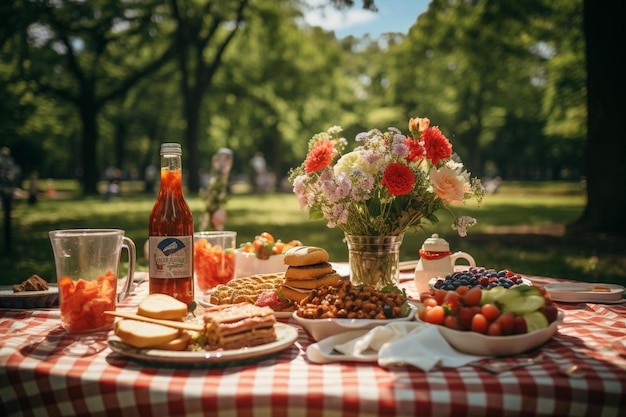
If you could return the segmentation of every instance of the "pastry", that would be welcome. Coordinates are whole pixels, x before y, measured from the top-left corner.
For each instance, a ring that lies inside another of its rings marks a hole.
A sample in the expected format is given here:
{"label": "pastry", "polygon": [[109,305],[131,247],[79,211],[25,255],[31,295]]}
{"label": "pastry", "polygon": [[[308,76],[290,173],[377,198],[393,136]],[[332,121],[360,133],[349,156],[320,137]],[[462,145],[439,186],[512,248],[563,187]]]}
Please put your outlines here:
{"label": "pastry", "polygon": [[329,253],[324,249],[319,247],[307,246],[296,246],[285,252],[284,263],[289,266],[302,266],[316,264],[322,262],[329,262]]}
{"label": "pastry", "polygon": [[12,285],[12,289],[14,293],[22,292],[27,291],[47,291],[49,288],[47,281],[46,281],[37,274],[34,274],[26,280],[19,284]]}

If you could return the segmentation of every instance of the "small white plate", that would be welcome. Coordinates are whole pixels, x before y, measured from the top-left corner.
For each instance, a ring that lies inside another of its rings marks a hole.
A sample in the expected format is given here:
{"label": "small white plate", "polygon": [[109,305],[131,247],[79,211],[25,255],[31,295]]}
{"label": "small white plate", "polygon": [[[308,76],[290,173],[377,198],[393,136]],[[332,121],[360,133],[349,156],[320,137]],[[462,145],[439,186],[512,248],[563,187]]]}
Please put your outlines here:
{"label": "small white plate", "polygon": [[564,317],[563,313],[559,312],[556,320],[546,328],[529,333],[517,335],[501,336],[488,336],[477,332],[453,330],[442,325],[436,325],[441,334],[448,342],[452,347],[461,352],[481,356],[507,356],[519,354],[538,347],[547,342],[556,332]]}
{"label": "small white plate", "polygon": [[[584,302],[607,303],[621,303],[626,301],[623,297],[626,288],[620,285],[614,284],[579,282],[573,283],[559,283],[549,284],[544,287],[553,301],[566,302]],[[609,291],[594,291],[594,287],[603,287]]]}
{"label": "small white plate", "polygon": [[326,363],[342,361],[361,362],[376,362],[378,359],[378,352],[367,353],[358,355],[346,355],[336,351],[334,347],[340,344],[344,343],[362,336],[369,332],[369,330],[355,330],[331,336],[308,346],[306,350],[307,359],[312,362],[317,363]]}
{"label": "small white plate", "polygon": [[151,349],[142,349],[133,347],[124,343],[116,336],[111,336],[108,341],[109,347],[115,352],[125,356],[143,361],[167,364],[186,364],[203,365],[230,362],[235,362],[264,357],[264,356],[279,352],[289,347],[297,340],[298,334],[297,329],[292,326],[282,323],[276,323],[274,324],[277,337],[276,341],[262,345],[238,349],[206,351],[174,351]]}
{"label": "small white plate", "polygon": [[306,319],[297,315],[297,311],[293,312],[292,316],[317,342],[328,337],[349,331],[358,330],[370,330],[375,327],[384,325],[398,321],[410,321],[415,318],[416,308],[411,307],[407,316],[399,318],[383,320],[369,319],[335,319],[331,318],[323,319]]}
{"label": "small white plate", "polygon": [[49,286],[48,291],[31,291],[13,292],[12,286],[0,286],[0,308],[26,309],[35,308],[50,308],[58,306],[58,297],[59,299],[58,286],[55,284],[48,284]]}

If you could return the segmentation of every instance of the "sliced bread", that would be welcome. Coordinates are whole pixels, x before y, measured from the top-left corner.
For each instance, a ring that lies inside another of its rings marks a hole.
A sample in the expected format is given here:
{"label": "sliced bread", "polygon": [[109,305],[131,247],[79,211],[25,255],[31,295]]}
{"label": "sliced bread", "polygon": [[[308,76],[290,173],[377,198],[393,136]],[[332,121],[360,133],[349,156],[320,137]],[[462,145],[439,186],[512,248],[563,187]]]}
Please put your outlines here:
{"label": "sliced bread", "polygon": [[138,306],[137,314],[147,317],[166,320],[181,320],[186,316],[188,309],[187,305],[171,296],[165,294],[153,293],[145,297]]}
{"label": "sliced bread", "polygon": [[180,331],[174,328],[158,324],[144,322],[128,319],[125,319],[116,321],[114,333],[126,344],[139,348],[153,347],[165,344],[179,337]]}

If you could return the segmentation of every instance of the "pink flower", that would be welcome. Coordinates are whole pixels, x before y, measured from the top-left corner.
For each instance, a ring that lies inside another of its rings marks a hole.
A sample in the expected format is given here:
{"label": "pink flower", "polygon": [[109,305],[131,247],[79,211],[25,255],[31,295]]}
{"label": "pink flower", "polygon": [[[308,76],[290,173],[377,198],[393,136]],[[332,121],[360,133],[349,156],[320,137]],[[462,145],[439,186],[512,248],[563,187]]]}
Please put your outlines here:
{"label": "pink flower", "polygon": [[431,184],[435,193],[441,198],[456,204],[460,204],[465,195],[466,185],[460,176],[453,170],[445,166],[439,169],[432,168],[430,174]]}

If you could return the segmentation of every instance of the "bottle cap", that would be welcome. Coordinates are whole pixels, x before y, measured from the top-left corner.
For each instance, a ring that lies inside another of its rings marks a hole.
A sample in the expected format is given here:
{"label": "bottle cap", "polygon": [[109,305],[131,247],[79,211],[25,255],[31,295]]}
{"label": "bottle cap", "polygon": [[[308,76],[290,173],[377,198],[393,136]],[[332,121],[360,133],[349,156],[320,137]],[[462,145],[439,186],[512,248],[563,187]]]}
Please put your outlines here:
{"label": "bottle cap", "polygon": [[433,234],[430,238],[426,239],[422,247],[422,250],[430,252],[449,252],[450,250],[449,244],[444,238],[439,238],[439,234]]}
{"label": "bottle cap", "polygon": [[160,153],[163,154],[173,154],[182,155],[182,149],[180,144],[178,143],[162,143]]}

